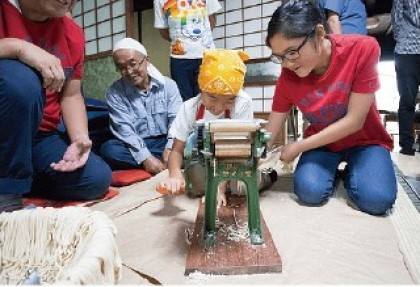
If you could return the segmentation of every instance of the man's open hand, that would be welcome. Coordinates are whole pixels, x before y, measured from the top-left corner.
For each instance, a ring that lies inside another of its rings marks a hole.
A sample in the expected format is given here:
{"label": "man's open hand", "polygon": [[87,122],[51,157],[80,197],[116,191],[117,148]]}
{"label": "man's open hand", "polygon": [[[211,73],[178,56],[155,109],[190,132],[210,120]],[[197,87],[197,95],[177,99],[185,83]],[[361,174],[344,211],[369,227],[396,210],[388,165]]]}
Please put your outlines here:
{"label": "man's open hand", "polygon": [[91,139],[85,138],[74,142],[69,146],[64,154],[63,159],[55,163],[51,163],[51,167],[56,171],[65,172],[71,172],[77,169],[82,167],[86,164],[92,145]]}

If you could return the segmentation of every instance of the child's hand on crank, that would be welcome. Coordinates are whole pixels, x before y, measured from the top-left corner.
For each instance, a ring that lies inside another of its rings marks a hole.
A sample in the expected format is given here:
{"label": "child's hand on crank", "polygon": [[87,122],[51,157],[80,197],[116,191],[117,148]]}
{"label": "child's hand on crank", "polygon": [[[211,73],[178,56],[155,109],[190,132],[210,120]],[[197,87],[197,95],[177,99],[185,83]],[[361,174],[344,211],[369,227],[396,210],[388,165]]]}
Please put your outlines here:
{"label": "child's hand on crank", "polygon": [[163,194],[174,195],[178,195],[185,192],[185,182],[184,178],[183,178],[170,177],[165,180],[159,183],[156,189],[159,193]]}

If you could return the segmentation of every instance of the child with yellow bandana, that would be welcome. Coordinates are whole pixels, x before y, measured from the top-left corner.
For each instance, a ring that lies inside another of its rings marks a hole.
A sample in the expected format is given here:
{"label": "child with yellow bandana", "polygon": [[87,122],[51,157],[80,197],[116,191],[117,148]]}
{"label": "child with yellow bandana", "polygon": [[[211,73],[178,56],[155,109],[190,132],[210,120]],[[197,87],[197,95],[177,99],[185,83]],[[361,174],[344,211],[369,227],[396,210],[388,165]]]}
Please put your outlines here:
{"label": "child with yellow bandana", "polygon": [[[244,51],[234,50],[215,49],[205,52],[204,57],[199,72],[198,81],[201,92],[199,95],[184,102],[174,121],[168,133],[174,140],[168,163],[169,177],[164,181],[160,185],[165,187],[168,193],[173,194],[178,194],[182,192],[185,185],[184,177],[181,170],[183,159],[183,153],[186,142],[188,138],[193,131],[193,126],[196,121],[201,119],[208,121],[225,118],[245,120],[249,120],[253,119],[252,99],[242,89],[246,72],[246,67],[244,63],[250,57]],[[227,187],[227,181],[220,183],[218,193],[218,205],[226,205],[226,198],[225,194]],[[204,174],[199,171],[190,180],[200,182],[203,189],[201,192],[204,192]],[[204,172],[204,168],[200,171]]]}

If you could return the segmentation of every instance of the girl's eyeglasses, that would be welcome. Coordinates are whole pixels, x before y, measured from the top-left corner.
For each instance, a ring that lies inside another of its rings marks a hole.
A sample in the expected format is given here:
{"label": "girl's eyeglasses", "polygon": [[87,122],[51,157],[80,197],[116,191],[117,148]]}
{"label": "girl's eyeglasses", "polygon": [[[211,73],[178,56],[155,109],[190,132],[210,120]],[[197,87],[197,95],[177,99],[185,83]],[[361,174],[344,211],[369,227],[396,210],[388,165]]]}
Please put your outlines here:
{"label": "girl's eyeglasses", "polygon": [[299,52],[309,39],[309,38],[314,32],[316,27],[314,27],[305,37],[303,41],[296,49],[292,49],[285,53],[285,55],[277,55],[273,54],[270,56],[270,60],[275,63],[278,64],[282,64],[284,61],[289,60],[295,60],[299,58],[300,56]]}

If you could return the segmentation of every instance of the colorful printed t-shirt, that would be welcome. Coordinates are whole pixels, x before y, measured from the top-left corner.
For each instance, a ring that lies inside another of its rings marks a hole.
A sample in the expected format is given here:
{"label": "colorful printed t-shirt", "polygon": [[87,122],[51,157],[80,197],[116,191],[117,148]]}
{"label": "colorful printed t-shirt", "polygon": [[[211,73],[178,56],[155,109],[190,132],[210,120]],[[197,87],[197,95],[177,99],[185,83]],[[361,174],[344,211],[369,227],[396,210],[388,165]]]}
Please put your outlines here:
{"label": "colorful printed t-shirt", "polygon": [[[32,21],[23,17],[20,11],[7,0],[0,0],[0,38],[17,38],[25,40],[38,46],[60,59],[67,80],[74,79],[81,79],[83,72],[84,50],[84,38],[83,31],[74,21],[67,17],[55,18],[42,22]],[[60,94],[56,92],[47,91],[43,118],[39,128],[40,131],[52,131],[56,129],[61,115],[59,101]]]}
{"label": "colorful printed t-shirt", "polygon": [[161,29],[169,28],[169,33],[171,40],[171,57],[183,59],[197,59],[203,57],[203,52],[207,49],[211,49],[215,48],[209,20],[209,16],[217,12],[222,7],[217,0],[154,0],[155,23],[155,27]]}
{"label": "colorful printed t-shirt", "polygon": [[[331,124],[341,119],[347,114],[350,93],[370,94],[377,91],[379,87],[377,68],[380,54],[380,49],[376,40],[372,37],[359,35],[329,35],[332,45],[332,52],[329,67],[324,75],[318,76],[311,74],[301,79],[293,72],[287,69],[283,69],[278,80],[272,107],[272,111],[284,113],[288,112],[293,105],[297,106],[310,123],[309,127],[304,131],[304,137],[308,137],[319,132]],[[375,145],[380,145],[390,150],[394,147],[392,139],[383,126],[375,101],[371,106],[362,129],[336,142],[326,145],[332,151],[340,151],[354,146]]]}

